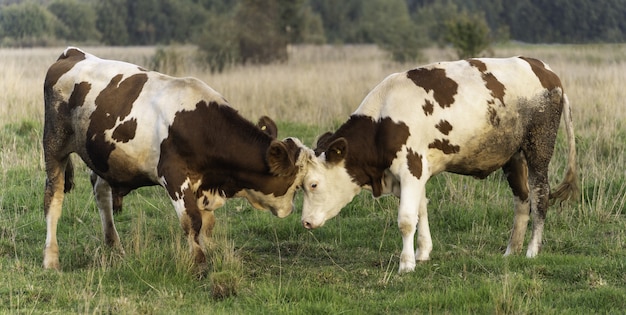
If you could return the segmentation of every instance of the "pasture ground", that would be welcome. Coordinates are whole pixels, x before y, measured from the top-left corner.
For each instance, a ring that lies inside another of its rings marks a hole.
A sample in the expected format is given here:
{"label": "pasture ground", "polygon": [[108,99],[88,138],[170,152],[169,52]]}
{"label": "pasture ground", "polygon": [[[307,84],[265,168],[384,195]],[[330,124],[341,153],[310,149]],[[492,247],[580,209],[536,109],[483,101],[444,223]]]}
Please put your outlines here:
{"label": "pasture ground", "polygon": [[[526,314],[562,314],[623,313],[626,308],[626,88],[626,45],[515,45],[495,47],[493,56],[525,55],[545,60],[560,75],[573,107],[582,195],[579,201],[551,207],[547,218],[542,251],[535,260],[519,256],[503,257],[512,221],[513,198],[500,171],[481,181],[450,174],[439,175],[428,182],[429,216],[434,245],[430,261],[418,265],[414,273],[397,275],[401,240],[396,223],[397,199],[390,197],[374,199],[365,191],[322,228],[307,232],[299,223],[299,210],[283,220],[253,209],[244,200],[231,200],[218,211],[210,273],[199,281],[192,273],[187,245],[172,207],[163,190],[157,187],[142,188],[126,196],[123,212],[114,217],[127,255],[121,258],[104,247],[99,219],[83,163],[77,163],[76,189],[66,196],[58,233],[62,273],[41,269],[45,229],[43,210],[44,171],[41,144],[43,113],[42,85],[46,69],[64,49],[0,49],[0,213],[0,313],[60,313],[180,314],[197,313],[222,314],[417,314],[429,313]],[[388,62],[381,51],[372,46],[294,47],[289,63],[265,66],[236,67],[217,75],[196,66],[188,47],[165,48],[172,60],[153,60],[155,47],[93,47],[86,50],[102,57],[129,61],[175,75],[190,75],[200,78],[219,91],[250,121],[267,114],[279,122],[279,137],[296,136],[311,146],[316,136],[339,125],[356,108],[365,94],[388,74],[415,66]],[[562,126],[550,173],[553,187],[562,179],[566,161],[566,147]],[[448,50],[428,50],[424,62],[455,59]]]}

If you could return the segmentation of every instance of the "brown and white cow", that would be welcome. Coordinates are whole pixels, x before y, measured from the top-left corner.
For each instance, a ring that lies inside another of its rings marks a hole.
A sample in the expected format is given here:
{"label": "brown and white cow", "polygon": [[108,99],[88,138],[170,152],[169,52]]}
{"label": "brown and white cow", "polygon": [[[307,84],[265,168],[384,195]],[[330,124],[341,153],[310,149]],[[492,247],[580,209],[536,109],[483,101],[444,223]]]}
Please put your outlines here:
{"label": "brown and white cow", "polygon": [[210,237],[215,220],[213,211],[223,205],[227,198],[244,197],[256,208],[269,210],[275,215],[281,218],[291,214],[293,197],[301,181],[307,154],[301,154],[303,146],[298,139],[290,138],[280,141],[275,139],[275,126],[269,118],[262,118],[259,128],[240,116],[223,97],[204,83],[194,78],[176,78],[143,69],[136,65],[118,61],[101,59],[70,46],[48,70],[44,83],[45,105],[45,120],[43,142],[47,178],[44,201],[47,230],[43,267],[59,269],[58,248],[56,230],[64,196],[72,187],[73,169],[70,158],[70,153],[76,153],[97,176],[94,182],[94,194],[100,212],[106,244],[121,248],[112,213],[112,194],[120,198],[136,188],[152,185],[161,185],[167,190],[187,237],[193,257],[200,268],[207,263],[203,251],[205,238]]}
{"label": "brown and white cow", "polygon": [[[308,229],[317,228],[333,217],[363,188],[371,190],[374,196],[393,194],[400,197],[398,224],[403,241],[399,272],[413,271],[417,261],[428,260],[433,246],[428,223],[425,185],[430,177],[444,171],[483,178],[499,168],[503,169],[514,195],[515,207],[513,229],[505,255],[521,251],[530,212],[533,214],[533,233],[526,253],[526,257],[535,257],[539,253],[546,212],[551,198],[564,200],[577,193],[574,134],[570,106],[559,79],[545,63],[524,56],[504,59],[475,59],[436,63],[388,76],[369,93],[358,108],[336,132],[323,135],[318,140],[315,156],[310,162],[303,181],[304,193],[302,223]],[[562,112],[564,116],[569,152],[567,170],[563,183],[551,195],[548,180],[548,168],[552,155]],[[418,250],[414,253],[414,237],[417,227],[418,233]]]}

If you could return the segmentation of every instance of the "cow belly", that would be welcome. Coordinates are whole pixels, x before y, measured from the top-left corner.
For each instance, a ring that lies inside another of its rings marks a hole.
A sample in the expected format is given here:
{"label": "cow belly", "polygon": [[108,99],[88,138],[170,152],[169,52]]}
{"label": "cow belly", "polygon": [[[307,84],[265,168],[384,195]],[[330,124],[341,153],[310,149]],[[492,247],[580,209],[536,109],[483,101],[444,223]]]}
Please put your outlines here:
{"label": "cow belly", "polygon": [[490,128],[485,132],[477,133],[472,137],[464,137],[464,139],[458,141],[458,152],[447,154],[438,149],[429,149],[429,163],[434,174],[444,171],[464,175],[468,175],[480,178],[484,178],[504,165],[517,152],[521,150],[523,139],[521,129],[517,126],[514,128]]}
{"label": "cow belly", "polygon": [[146,152],[140,152],[135,149],[131,152],[125,151],[124,148],[129,148],[129,144],[125,144],[114,149],[108,159],[108,169],[105,173],[100,170],[95,170],[98,175],[106,180],[112,185],[125,187],[130,190],[141,187],[154,185],[158,184],[156,173],[156,159]]}

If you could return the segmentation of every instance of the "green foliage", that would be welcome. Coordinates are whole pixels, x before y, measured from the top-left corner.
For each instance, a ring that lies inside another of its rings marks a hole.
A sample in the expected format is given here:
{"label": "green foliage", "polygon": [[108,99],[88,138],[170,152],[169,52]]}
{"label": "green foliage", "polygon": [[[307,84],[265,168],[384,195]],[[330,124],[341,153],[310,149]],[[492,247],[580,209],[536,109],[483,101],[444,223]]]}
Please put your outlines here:
{"label": "green foliage", "polygon": [[150,59],[150,69],[163,73],[165,73],[174,76],[178,75],[184,67],[184,58],[179,49],[173,46],[167,47],[157,47],[154,55]]}
{"label": "green foliage", "polygon": [[100,36],[100,35],[96,28],[96,20],[97,18],[94,6],[88,3],[82,2],[75,0],[55,0],[49,4],[48,9],[53,15],[55,15],[64,26],[63,30],[56,36],[73,41],[98,41]]}
{"label": "green foliage", "polygon": [[13,40],[16,46],[35,46],[45,42],[51,38],[63,27],[54,16],[43,7],[30,2],[23,2],[25,3],[13,4],[8,6],[0,7],[0,38],[5,37],[4,42],[7,42],[7,38]]}
{"label": "green foliage", "polygon": [[623,42],[626,37],[626,22],[623,17],[626,13],[626,2],[622,0],[590,1],[586,0],[557,0],[553,1],[537,0],[523,0],[521,1],[505,1],[501,13],[505,18],[504,23],[509,25],[512,37],[516,39],[531,42],[582,43],[587,42]]}
{"label": "green foliage", "polygon": [[221,72],[227,67],[239,62],[240,57],[237,27],[237,23],[231,16],[225,15],[219,15],[209,14],[208,18],[204,24],[201,32],[195,37],[194,42],[198,47],[199,57],[209,68],[213,72]]}
{"label": "green foliage", "polygon": [[324,42],[323,28],[321,26],[319,17],[312,13],[304,1],[280,0],[265,1],[255,0],[243,0],[235,8],[232,14],[227,13],[219,14],[209,13],[202,29],[199,34],[195,37],[194,42],[199,48],[201,57],[208,65],[211,71],[221,72],[229,65],[241,63],[262,64],[287,60],[287,45],[293,43]]}
{"label": "green foliage", "polygon": [[[242,63],[269,63],[275,61],[285,61],[287,58],[287,47],[288,39],[285,29],[280,28],[290,24],[286,21],[281,20],[282,9],[279,5],[279,0],[242,0],[236,11],[235,19],[239,28],[238,38],[239,42],[239,54]],[[275,23],[275,21],[281,21],[279,23]]]}
{"label": "green foliage", "polygon": [[464,59],[472,57],[479,57],[479,54],[490,46],[489,29],[482,15],[471,15],[464,13],[455,17],[454,19],[446,21],[445,26],[446,34],[445,38],[452,44],[456,51],[459,58]]}
{"label": "green foliage", "polygon": [[411,20],[404,0],[370,0],[363,3],[363,14],[360,20],[361,28],[365,41],[375,43],[382,48],[390,53],[393,60],[400,62],[411,62],[416,60],[419,55],[419,50],[423,45],[423,41],[415,25]]}
{"label": "green foliage", "polygon": [[98,30],[102,35],[101,39],[104,44],[111,45],[125,45],[129,43],[129,34],[126,25],[126,20],[128,13],[125,0],[103,0],[97,2],[96,9],[98,13],[96,24]]}
{"label": "green foliage", "polygon": [[[98,41],[110,45],[149,45],[179,43],[195,43],[198,38],[210,38],[207,32],[229,33],[238,46],[235,62],[268,62],[265,60],[284,60],[286,55],[282,47],[288,44],[313,43],[374,43],[391,53],[393,60],[406,61],[414,59],[420,48],[432,43],[445,43],[445,22],[461,12],[482,16],[494,40],[512,39],[530,42],[582,43],[589,42],[623,42],[626,38],[626,1],[620,0],[593,1],[587,0],[525,0],[515,1],[493,0],[438,0],[434,1],[416,0],[271,0],[267,1],[249,0],[106,0],[99,1],[53,0],[49,1],[0,1],[0,34],[3,38],[1,45],[44,45],[63,40],[86,42]],[[225,30],[207,30],[205,26],[218,24],[213,19],[223,20],[235,17],[236,24]],[[206,46],[222,47],[213,59],[234,59],[224,56],[223,44],[213,43]]]}

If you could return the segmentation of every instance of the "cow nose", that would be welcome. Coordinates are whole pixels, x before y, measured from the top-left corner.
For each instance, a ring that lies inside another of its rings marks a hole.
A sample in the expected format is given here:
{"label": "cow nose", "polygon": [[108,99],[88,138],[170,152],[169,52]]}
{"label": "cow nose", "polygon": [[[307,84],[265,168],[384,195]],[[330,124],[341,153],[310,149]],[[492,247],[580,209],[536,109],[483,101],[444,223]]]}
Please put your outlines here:
{"label": "cow nose", "polygon": [[306,221],[303,220],[302,223],[305,229],[306,228],[308,230],[309,230],[313,229],[313,225],[310,222]]}

